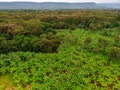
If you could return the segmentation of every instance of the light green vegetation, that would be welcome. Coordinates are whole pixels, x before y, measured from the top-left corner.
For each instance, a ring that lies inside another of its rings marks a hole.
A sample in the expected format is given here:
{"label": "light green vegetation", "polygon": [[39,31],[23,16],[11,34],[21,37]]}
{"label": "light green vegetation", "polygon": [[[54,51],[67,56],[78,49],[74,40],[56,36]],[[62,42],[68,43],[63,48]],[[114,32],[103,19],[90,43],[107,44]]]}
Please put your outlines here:
{"label": "light green vegetation", "polygon": [[[61,30],[57,32],[58,37],[59,35],[63,35],[64,36],[64,40],[55,53],[46,53],[24,52],[12,52],[5,55],[6,54],[1,54],[0,57],[0,66],[1,64],[0,73],[1,77],[0,78],[0,90],[5,90],[2,88],[7,88],[7,87],[12,85],[17,90],[22,90],[23,87],[26,90],[79,90],[119,90],[120,88],[120,65],[119,63],[120,59],[119,57],[116,61],[113,57],[112,59],[110,53],[111,47],[115,46],[114,45],[114,38],[116,35],[120,35],[119,29],[115,28],[111,29],[107,29],[100,31],[96,31],[94,32],[90,30],[79,29],[71,31],[67,30]],[[107,40],[108,44],[105,48],[101,47],[95,48],[97,47],[99,38],[101,38]],[[91,42],[87,44],[86,48],[85,41],[86,37],[91,37]],[[7,76],[8,74],[10,79],[6,78],[6,74]],[[8,82],[4,82],[5,79]],[[7,83],[8,86],[4,85]]]}

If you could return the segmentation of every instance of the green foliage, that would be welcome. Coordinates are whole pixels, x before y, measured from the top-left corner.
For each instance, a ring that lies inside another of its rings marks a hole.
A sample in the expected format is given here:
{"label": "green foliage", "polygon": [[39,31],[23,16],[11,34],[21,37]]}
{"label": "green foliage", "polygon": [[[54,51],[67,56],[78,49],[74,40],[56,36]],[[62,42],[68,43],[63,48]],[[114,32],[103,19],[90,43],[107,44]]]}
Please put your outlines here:
{"label": "green foliage", "polygon": [[120,48],[116,47],[112,47],[110,53],[110,58],[111,58],[118,61],[119,63],[120,57]]}
{"label": "green foliage", "polygon": [[114,38],[114,46],[120,47],[120,37],[116,35]]}
{"label": "green foliage", "polygon": [[119,13],[116,18],[116,20],[119,20],[120,22],[120,13]]}
{"label": "green foliage", "polygon": [[69,26],[70,30],[75,30],[76,29],[76,25],[74,24],[73,24]]}
{"label": "green foliage", "polygon": [[85,48],[89,48],[89,44],[92,42],[92,38],[89,36],[87,36],[84,41],[84,46]]}
{"label": "green foliage", "polygon": [[[0,77],[8,75],[10,76],[10,80],[15,90],[119,90],[120,86],[120,77],[119,73],[120,71],[119,67],[120,67],[119,63],[120,58],[119,39],[120,31],[118,26],[119,22],[119,19],[115,19],[118,17],[118,11],[106,10],[71,10],[49,11],[33,11],[30,10],[26,11],[0,11],[1,22],[0,25]],[[0,89],[5,90],[9,89],[4,80],[0,78]]]}
{"label": "green foliage", "polygon": [[105,53],[106,48],[109,44],[109,41],[108,40],[103,38],[99,38],[98,41],[98,47],[101,48]]}

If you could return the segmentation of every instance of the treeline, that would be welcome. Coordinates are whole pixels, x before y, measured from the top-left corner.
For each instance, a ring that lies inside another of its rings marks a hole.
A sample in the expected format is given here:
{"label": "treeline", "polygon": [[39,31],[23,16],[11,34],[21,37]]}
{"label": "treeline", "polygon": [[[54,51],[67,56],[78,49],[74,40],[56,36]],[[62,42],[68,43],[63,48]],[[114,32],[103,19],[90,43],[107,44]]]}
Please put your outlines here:
{"label": "treeline", "polygon": [[94,31],[99,30],[106,28],[112,28],[120,26],[120,13],[119,11],[105,10],[68,10],[48,11],[40,11],[26,10],[20,11],[0,11],[0,53],[6,53],[12,51],[27,51],[46,52],[55,52],[59,46],[62,41],[63,41],[62,37],[56,35],[57,28],[58,29],[66,29],[73,30],[77,28],[89,29]]}
{"label": "treeline", "polygon": [[32,36],[28,36],[30,37],[22,35],[20,36],[15,36],[12,40],[8,40],[4,37],[0,37],[0,53],[5,53],[19,51],[30,51],[41,52],[45,53],[52,52],[56,52],[56,51],[60,44],[62,39],[61,38],[57,36],[52,34],[53,33],[50,33],[42,35],[40,37]]}
{"label": "treeline", "polygon": [[12,11],[11,13],[7,11],[2,12],[1,10],[0,14],[1,12],[0,18],[1,16],[1,23],[4,24],[9,23],[14,24],[18,26],[20,26],[26,29],[25,27],[27,26],[28,27],[31,25],[32,24],[36,25],[36,28],[42,28],[40,29],[45,30],[49,28],[58,29],[66,29],[83,28],[88,29],[99,30],[105,28],[111,28],[115,27],[120,26],[120,22],[119,24],[120,18],[120,12],[116,10],[117,11],[107,10],[67,10],[49,11],[31,11],[27,10],[25,11]]}

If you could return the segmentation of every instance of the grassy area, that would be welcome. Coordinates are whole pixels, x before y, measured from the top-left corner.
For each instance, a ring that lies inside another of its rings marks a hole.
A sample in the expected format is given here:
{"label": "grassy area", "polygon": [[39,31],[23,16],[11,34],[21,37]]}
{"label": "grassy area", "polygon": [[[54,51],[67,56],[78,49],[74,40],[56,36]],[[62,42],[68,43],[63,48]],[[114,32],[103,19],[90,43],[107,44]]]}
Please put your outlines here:
{"label": "grassy area", "polygon": [[4,75],[0,76],[0,90],[15,90],[15,86],[13,84],[11,79],[9,78],[12,78],[8,75]]}

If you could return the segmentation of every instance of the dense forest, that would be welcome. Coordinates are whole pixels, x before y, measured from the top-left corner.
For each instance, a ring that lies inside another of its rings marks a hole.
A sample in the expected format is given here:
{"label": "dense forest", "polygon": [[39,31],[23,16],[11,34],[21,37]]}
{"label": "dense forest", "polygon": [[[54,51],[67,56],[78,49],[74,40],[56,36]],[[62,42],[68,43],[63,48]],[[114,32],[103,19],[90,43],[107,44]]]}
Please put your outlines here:
{"label": "dense forest", "polygon": [[120,26],[120,10],[50,10],[45,10],[41,11],[37,10],[1,10],[0,13],[0,90],[119,90],[120,86]]}

